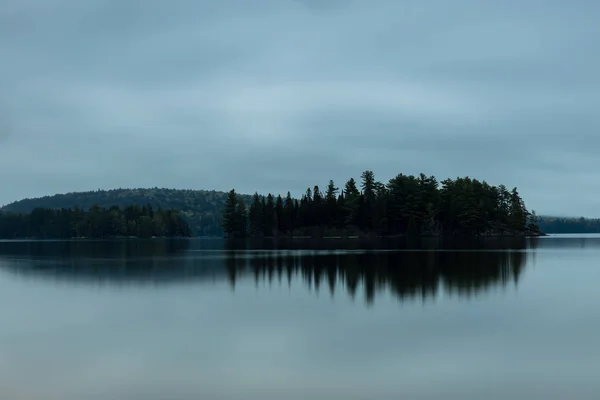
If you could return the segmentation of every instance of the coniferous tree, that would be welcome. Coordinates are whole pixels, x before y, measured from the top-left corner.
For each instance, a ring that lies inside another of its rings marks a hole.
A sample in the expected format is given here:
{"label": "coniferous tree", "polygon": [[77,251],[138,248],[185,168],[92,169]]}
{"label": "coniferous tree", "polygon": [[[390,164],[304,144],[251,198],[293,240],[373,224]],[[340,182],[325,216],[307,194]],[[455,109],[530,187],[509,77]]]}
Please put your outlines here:
{"label": "coniferous tree", "polygon": [[346,205],[346,199],[343,191],[338,197],[337,202],[337,209],[335,225],[336,228],[341,229],[345,228],[347,226],[348,216],[348,208]]}
{"label": "coniferous tree", "polygon": [[266,237],[268,234],[268,224],[267,211],[267,207],[266,198],[263,196],[261,199],[261,207],[260,205],[262,220],[262,226],[261,231]]}
{"label": "coniferous tree", "polygon": [[[244,224],[240,222],[239,234],[254,236],[258,230],[268,235],[293,234],[298,232],[302,235],[320,235],[327,231],[349,234],[354,231],[387,235],[405,234],[410,235],[457,235],[520,234],[537,231],[536,215],[528,211],[516,188],[509,192],[504,185],[495,186],[469,177],[447,179],[439,183],[435,177],[422,174],[417,176],[398,174],[386,184],[376,181],[373,172],[366,170],[361,176],[361,191],[357,188],[356,181],[352,178],[347,181],[343,191],[339,192],[333,181],[329,181],[326,192],[322,194],[318,186],[308,188],[300,200],[292,198],[288,191],[285,201],[278,195],[276,199],[270,194],[259,201],[256,193],[249,211],[250,228],[248,233]],[[228,216],[231,210],[231,199],[224,213],[224,228],[230,229]],[[136,212],[146,216],[153,211],[146,208]],[[43,214],[33,217],[43,221]],[[262,230],[256,227],[262,219]],[[111,225],[119,225],[118,220]]]}
{"label": "coniferous tree", "polygon": [[263,210],[260,197],[257,192],[253,196],[251,205],[249,209],[249,236],[254,237],[259,237],[264,235],[263,228],[264,226],[263,221],[264,217],[263,214]]}
{"label": "coniferous tree", "polygon": [[328,228],[332,228],[336,227],[338,218],[339,218],[337,207],[339,188],[336,187],[334,181],[330,179],[325,196],[325,201],[324,208],[325,218]]}
{"label": "coniferous tree", "polygon": [[509,224],[511,229],[515,231],[521,231],[525,230],[527,222],[527,211],[523,202],[517,190],[517,188],[513,188],[510,197],[510,207]]}
{"label": "coniferous tree", "polygon": [[345,221],[346,225],[351,226],[357,226],[357,214],[359,205],[359,201],[360,193],[356,185],[354,178],[350,178],[345,185],[344,193],[345,213]]}
{"label": "coniferous tree", "polygon": [[238,197],[235,215],[237,228],[235,232],[235,236],[240,238],[247,237],[248,233],[248,211],[244,201],[242,197]]}
{"label": "coniferous tree", "polygon": [[375,226],[376,193],[376,183],[373,171],[368,170],[363,172],[361,176],[362,180],[361,185],[363,199],[359,206],[361,216],[360,217],[361,221],[360,225],[362,230],[367,230],[371,231]]}
{"label": "coniferous tree", "polygon": [[376,183],[373,171],[368,170],[363,172],[361,176],[362,180],[361,186],[363,193],[365,202],[368,204],[374,204],[375,200],[376,192],[376,186],[375,188]]}
{"label": "coniferous tree", "polygon": [[389,199],[387,187],[381,182],[375,182],[376,201],[373,219],[373,225],[376,232],[381,235],[388,233],[388,211]]}
{"label": "coniferous tree", "polygon": [[322,228],[325,222],[326,222],[325,207],[323,196],[320,190],[319,186],[315,185],[313,189],[313,197],[312,216],[315,226],[319,228],[319,235],[322,235]]}
{"label": "coniferous tree", "polygon": [[355,181],[354,178],[350,178],[346,183],[345,185],[344,192],[347,199],[348,200],[350,200],[357,199],[360,194]]}
{"label": "coniferous tree", "polygon": [[236,210],[238,202],[238,198],[234,188],[228,193],[225,205],[223,212],[223,228],[225,235],[229,237],[233,237],[238,229],[238,221],[236,217]]}
{"label": "coniferous tree", "polygon": [[299,215],[299,225],[305,227],[309,227],[313,226],[314,221],[312,189],[308,188],[305,193],[300,202]]}
{"label": "coniferous tree", "polygon": [[293,220],[292,224],[293,228],[293,233],[300,225],[301,227],[300,218],[300,204],[297,198],[294,202]]}
{"label": "coniferous tree", "polygon": [[294,205],[294,201],[291,196],[291,194],[288,190],[285,201],[284,208],[284,220],[285,232],[292,236],[294,231],[296,219],[296,214]]}
{"label": "coniferous tree", "polygon": [[281,195],[278,195],[276,199],[275,206],[275,224],[276,230],[278,235],[282,234],[285,230],[284,207],[283,199],[282,199]]}
{"label": "coniferous tree", "polygon": [[269,192],[265,206],[264,212],[265,226],[265,236],[275,236],[276,224],[275,207],[275,203],[273,195]]}

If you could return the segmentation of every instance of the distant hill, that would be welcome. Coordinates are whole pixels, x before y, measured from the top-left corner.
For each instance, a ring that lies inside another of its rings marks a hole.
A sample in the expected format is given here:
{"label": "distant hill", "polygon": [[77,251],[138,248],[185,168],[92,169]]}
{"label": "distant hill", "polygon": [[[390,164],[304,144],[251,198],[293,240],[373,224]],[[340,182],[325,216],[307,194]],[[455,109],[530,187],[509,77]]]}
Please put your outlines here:
{"label": "distant hill", "polygon": [[538,224],[542,232],[549,233],[600,233],[600,219],[596,219],[565,217],[540,216],[538,220]]}
{"label": "distant hill", "polygon": [[[84,209],[88,209],[95,205],[105,208],[116,206],[142,205],[151,204],[154,208],[173,209],[180,211],[190,226],[192,234],[202,236],[223,236],[223,230],[221,225],[222,213],[226,197],[226,193],[218,191],[198,190],[189,190],[154,188],[146,189],[140,188],[138,189],[123,189],[103,190],[84,192],[75,192],[35,198],[29,198],[11,203],[1,208],[2,211],[24,213],[30,212],[36,208],[71,208],[78,207]],[[250,196],[243,196],[246,202],[250,204]]]}

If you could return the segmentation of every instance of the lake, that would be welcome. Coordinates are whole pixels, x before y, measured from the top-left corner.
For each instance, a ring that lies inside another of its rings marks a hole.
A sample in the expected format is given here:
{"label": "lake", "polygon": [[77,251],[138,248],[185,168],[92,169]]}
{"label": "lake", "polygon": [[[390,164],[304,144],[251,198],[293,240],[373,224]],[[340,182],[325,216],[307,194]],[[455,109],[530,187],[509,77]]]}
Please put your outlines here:
{"label": "lake", "polygon": [[323,241],[319,242],[235,243],[213,240],[65,241],[0,242],[0,399],[115,399],[241,399],[246,400],[293,399],[600,399],[600,235],[558,235],[549,237],[468,243],[431,240],[408,242]]}

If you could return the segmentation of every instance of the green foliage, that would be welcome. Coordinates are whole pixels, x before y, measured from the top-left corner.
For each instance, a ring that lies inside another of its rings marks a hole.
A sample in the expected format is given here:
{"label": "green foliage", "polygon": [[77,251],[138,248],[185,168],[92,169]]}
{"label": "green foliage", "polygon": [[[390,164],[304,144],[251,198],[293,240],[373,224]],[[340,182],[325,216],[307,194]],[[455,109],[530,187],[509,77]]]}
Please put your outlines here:
{"label": "green foliage", "polygon": [[[510,191],[503,185],[495,186],[470,178],[446,179],[439,184],[435,177],[422,174],[415,176],[399,174],[385,183],[377,181],[372,171],[365,171],[361,176],[360,185],[351,177],[340,190],[331,180],[323,192],[316,185],[309,189],[298,199],[292,198],[289,192],[285,198],[271,194],[250,196],[237,194],[234,189],[228,193],[212,191],[163,189],[122,189],[64,194],[20,201],[4,206],[3,224],[11,223],[13,236],[17,237],[58,235],[55,228],[43,224],[49,209],[58,215],[62,209],[70,209],[78,218],[69,233],[61,232],[59,237],[91,235],[95,237],[107,232],[127,232],[136,235],[168,235],[173,223],[154,209],[178,209],[178,215],[187,222],[192,236],[262,237],[267,236],[330,236],[363,234],[382,235],[512,235],[536,232],[538,223],[547,231],[545,218],[538,221],[533,213],[529,213],[516,188]],[[31,213],[29,217],[35,226],[45,226],[44,230],[31,235],[26,224],[17,217],[18,213]],[[147,219],[135,214],[129,206],[137,206]],[[88,219],[84,223],[80,217],[84,214]]]}
{"label": "green foliage", "polygon": [[[89,210],[92,206],[97,205],[102,208],[109,208],[113,206],[126,207],[133,205],[143,206],[150,205],[155,209],[171,209],[178,210],[180,214],[188,223],[194,236],[223,236],[222,221],[222,211],[224,207],[227,193],[216,191],[151,188],[149,189],[120,189],[70,193],[48,196],[32,199],[26,199],[12,203],[2,208],[6,212],[29,213],[36,208],[57,209],[78,207],[83,210]],[[248,204],[251,200],[250,196],[242,196]]]}
{"label": "green foliage", "polygon": [[[330,180],[324,195],[317,186],[308,189],[295,206],[288,192],[285,203],[279,196],[277,202],[271,193],[261,199],[257,192],[250,208],[250,228],[244,232],[234,231],[228,224],[223,228],[233,236],[261,237],[266,236],[313,236],[362,234],[387,235],[464,235],[469,236],[492,235],[521,235],[529,233],[539,233],[535,214],[529,213],[516,188],[509,192],[504,185],[496,186],[469,177],[443,180],[440,185],[435,177],[422,174],[416,176],[399,174],[386,184],[376,181],[373,171],[365,171],[361,176],[360,191],[355,180],[350,178],[340,194],[334,182]],[[226,221],[233,217],[233,208],[226,211]]]}
{"label": "green foliage", "polygon": [[243,197],[237,195],[234,189],[232,189],[227,196],[225,207],[223,211],[223,227],[226,237],[244,237],[248,235],[248,229],[250,225],[248,219],[248,214]]}
{"label": "green foliage", "polygon": [[232,189],[228,194],[223,212],[223,229],[227,234],[232,236],[239,235],[239,223],[236,211],[238,201],[236,192]]}
{"label": "green foliage", "polygon": [[176,212],[172,210],[154,210],[151,205],[120,208],[116,206],[105,208],[94,205],[87,212],[78,208],[70,209],[58,209],[36,208],[30,213],[0,212],[0,239],[26,238],[57,239],[63,238],[82,237],[90,238],[133,237],[146,238],[156,236],[168,237],[181,236],[190,236],[190,231],[187,222]]}
{"label": "green foliage", "polygon": [[[263,230],[264,212],[260,196],[256,192],[252,198],[252,202],[250,206],[249,213],[249,232],[250,236],[255,237],[263,235]],[[225,230],[227,232],[229,231],[226,227]]]}

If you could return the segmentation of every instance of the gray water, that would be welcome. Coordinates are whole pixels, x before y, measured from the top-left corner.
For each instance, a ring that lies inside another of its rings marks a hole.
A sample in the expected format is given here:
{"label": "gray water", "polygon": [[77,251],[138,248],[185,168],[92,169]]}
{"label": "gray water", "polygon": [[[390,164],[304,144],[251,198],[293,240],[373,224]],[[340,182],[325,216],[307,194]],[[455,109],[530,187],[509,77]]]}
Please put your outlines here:
{"label": "gray water", "polygon": [[458,242],[378,243],[332,241],[319,243],[231,244],[213,240],[81,242],[0,242],[0,399],[131,399],[263,399],[600,399],[600,236],[560,236],[534,239],[466,244]]}

